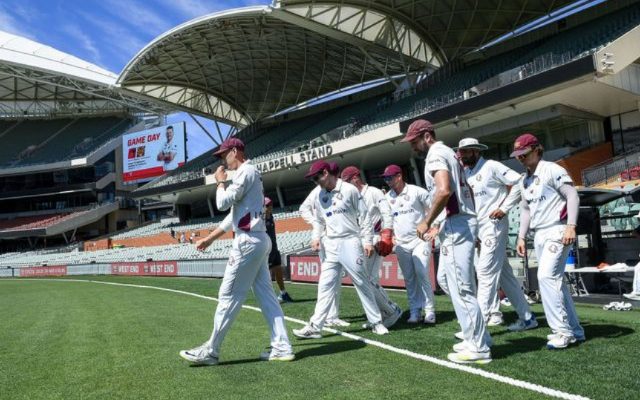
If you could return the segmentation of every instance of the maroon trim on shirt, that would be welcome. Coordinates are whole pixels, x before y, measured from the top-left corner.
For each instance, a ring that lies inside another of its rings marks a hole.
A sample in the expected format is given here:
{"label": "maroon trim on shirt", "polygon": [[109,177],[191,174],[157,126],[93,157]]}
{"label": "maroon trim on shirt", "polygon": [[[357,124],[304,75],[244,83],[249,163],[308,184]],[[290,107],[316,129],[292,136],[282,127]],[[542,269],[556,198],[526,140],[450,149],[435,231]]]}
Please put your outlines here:
{"label": "maroon trim on shirt", "polygon": [[382,228],[382,220],[378,220],[375,224],[374,228],[374,232],[377,233],[381,232]]}
{"label": "maroon trim on shirt", "polygon": [[251,214],[247,212],[238,222],[238,228],[248,233],[251,229]]}

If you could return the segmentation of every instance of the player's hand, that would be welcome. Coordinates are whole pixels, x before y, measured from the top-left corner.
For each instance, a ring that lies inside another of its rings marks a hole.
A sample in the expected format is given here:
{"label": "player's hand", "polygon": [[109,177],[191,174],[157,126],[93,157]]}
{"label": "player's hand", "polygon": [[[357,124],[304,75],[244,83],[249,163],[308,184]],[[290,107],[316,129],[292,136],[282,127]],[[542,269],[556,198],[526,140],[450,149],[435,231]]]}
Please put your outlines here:
{"label": "player's hand", "polygon": [[422,240],[425,240],[425,234],[429,231],[430,227],[425,221],[419,223],[416,229],[416,233],[418,237]]}
{"label": "player's hand", "polygon": [[490,214],[489,218],[492,219],[501,220],[506,214],[505,212],[500,209],[496,209]]}
{"label": "player's hand", "polygon": [[438,234],[439,232],[439,227],[437,226],[432,226],[427,232],[424,239],[425,241],[430,242],[434,240]]}
{"label": "player's hand", "polygon": [[374,249],[372,245],[370,244],[366,244],[362,247],[364,247],[364,253],[367,258],[371,257],[373,255]]}
{"label": "player's hand", "polygon": [[321,246],[320,241],[321,240],[312,240],[311,245],[311,250],[315,252],[321,251],[320,250]]}
{"label": "player's hand", "polygon": [[570,245],[574,243],[576,239],[576,230],[575,226],[571,225],[567,225],[565,229],[565,231],[562,240],[563,245]]}
{"label": "player's hand", "polygon": [[524,239],[518,237],[516,249],[518,255],[522,257],[526,256],[525,255],[526,249],[526,244]]}
{"label": "player's hand", "polygon": [[220,165],[216,170],[214,176],[216,180],[217,183],[225,182],[227,179],[227,174],[225,170],[224,166]]}
{"label": "player's hand", "polygon": [[207,249],[211,244],[214,241],[208,237],[206,237],[197,241],[196,241],[195,245],[197,250],[199,251],[203,251]]}

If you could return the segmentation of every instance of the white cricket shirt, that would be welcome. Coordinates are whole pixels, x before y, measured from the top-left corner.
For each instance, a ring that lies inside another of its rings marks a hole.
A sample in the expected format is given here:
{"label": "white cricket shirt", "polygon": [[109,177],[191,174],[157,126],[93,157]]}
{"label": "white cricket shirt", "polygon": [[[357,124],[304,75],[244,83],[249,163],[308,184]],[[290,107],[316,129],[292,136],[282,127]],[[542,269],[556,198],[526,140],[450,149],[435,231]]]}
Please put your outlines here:
{"label": "white cricket shirt", "polygon": [[238,233],[247,232],[266,232],[266,228],[263,216],[264,192],[261,176],[256,167],[248,162],[244,162],[236,171],[229,186],[225,189],[218,187],[216,194],[216,203],[217,207],[221,212],[231,208],[231,212],[234,232]]}
{"label": "white cricket shirt", "polygon": [[566,220],[567,216],[566,200],[560,193],[558,189],[565,184],[569,184],[573,185],[573,181],[564,168],[553,162],[541,160],[538,164],[533,174],[526,174],[524,178],[520,183],[522,196],[527,203],[530,211],[530,221],[529,230],[541,229],[556,225]]}

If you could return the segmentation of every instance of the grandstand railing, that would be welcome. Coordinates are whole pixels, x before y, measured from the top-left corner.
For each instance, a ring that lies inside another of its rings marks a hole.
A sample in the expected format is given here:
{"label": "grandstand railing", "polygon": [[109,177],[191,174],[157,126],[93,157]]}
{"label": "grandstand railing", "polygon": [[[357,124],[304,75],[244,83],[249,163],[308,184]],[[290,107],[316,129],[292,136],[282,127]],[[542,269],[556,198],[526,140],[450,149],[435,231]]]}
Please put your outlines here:
{"label": "grandstand railing", "polygon": [[596,184],[604,184],[621,181],[621,174],[632,169],[640,167],[640,151],[636,151],[618,156],[595,165],[582,171],[582,181],[585,186],[592,186]]}

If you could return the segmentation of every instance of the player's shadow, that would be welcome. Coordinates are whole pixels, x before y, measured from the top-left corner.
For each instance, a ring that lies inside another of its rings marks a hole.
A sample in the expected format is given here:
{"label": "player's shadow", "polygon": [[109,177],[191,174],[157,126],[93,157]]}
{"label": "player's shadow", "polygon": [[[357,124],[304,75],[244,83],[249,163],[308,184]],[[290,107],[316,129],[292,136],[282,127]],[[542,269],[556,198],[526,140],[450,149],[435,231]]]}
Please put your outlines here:
{"label": "player's shadow", "polygon": [[[366,346],[364,342],[349,340],[343,340],[345,341],[329,342],[316,342],[305,344],[295,344],[294,348],[296,351],[296,360],[301,360],[308,357],[315,357],[335,354],[360,349]],[[301,350],[296,350],[304,345],[308,348]]]}
{"label": "player's shadow", "polygon": [[[531,336],[507,339],[507,343],[492,346],[492,356],[494,359],[505,358],[512,354],[524,353],[532,351],[538,351],[545,348],[547,341],[546,337]],[[579,346],[587,344],[592,340],[600,338],[613,339],[629,335],[634,334],[635,330],[628,327],[606,324],[595,324],[583,323],[587,342],[583,343],[578,343]],[[510,332],[506,331],[502,331],[492,335],[493,337]],[[540,333],[533,329],[530,333],[538,335]],[[542,327],[545,334],[549,331]]]}
{"label": "player's shadow", "polygon": [[292,304],[303,303],[314,302],[314,304],[317,300],[315,297],[313,298],[295,298],[293,301],[285,303],[283,304],[286,305],[287,303]]}

